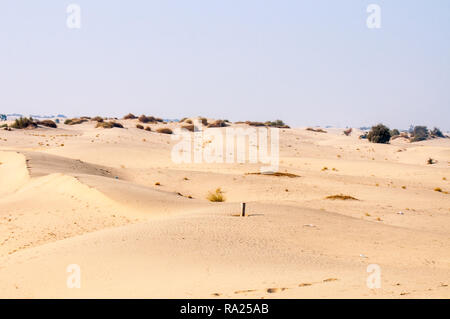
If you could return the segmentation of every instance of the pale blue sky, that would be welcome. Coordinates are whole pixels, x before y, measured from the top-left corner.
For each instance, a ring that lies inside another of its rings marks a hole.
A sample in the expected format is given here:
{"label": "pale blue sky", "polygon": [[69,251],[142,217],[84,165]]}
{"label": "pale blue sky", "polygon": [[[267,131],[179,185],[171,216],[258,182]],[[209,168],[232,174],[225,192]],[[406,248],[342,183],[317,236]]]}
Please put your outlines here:
{"label": "pale blue sky", "polygon": [[[295,0],[176,0],[108,1],[1,0],[0,5],[0,113],[91,115],[121,116],[129,112],[172,118],[201,115],[232,120],[265,120],[281,118],[292,126],[312,125],[363,126],[382,122],[394,127],[406,128],[411,124],[422,124],[450,130],[450,0],[421,1]],[[81,6],[82,29],[77,30],[66,28],[66,6],[75,2]],[[382,29],[368,29],[366,7],[370,2],[381,5]]]}

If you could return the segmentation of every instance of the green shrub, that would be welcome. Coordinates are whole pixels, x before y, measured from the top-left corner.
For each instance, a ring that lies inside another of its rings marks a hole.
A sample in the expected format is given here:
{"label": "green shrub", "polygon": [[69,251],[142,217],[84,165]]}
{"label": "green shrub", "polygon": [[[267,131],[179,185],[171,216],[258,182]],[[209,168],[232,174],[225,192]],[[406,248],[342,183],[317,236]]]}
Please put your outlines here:
{"label": "green shrub", "polygon": [[368,140],[373,143],[388,143],[391,137],[391,135],[390,131],[388,127],[380,123],[379,125],[373,126],[367,136]]}
{"label": "green shrub", "polygon": [[439,128],[435,127],[434,128],[434,129],[430,131],[431,136],[435,137],[439,137],[443,138],[445,137],[443,133],[441,132]]}
{"label": "green shrub", "polygon": [[414,142],[426,140],[429,136],[428,130],[426,126],[415,126],[412,133],[411,134],[411,142]]}

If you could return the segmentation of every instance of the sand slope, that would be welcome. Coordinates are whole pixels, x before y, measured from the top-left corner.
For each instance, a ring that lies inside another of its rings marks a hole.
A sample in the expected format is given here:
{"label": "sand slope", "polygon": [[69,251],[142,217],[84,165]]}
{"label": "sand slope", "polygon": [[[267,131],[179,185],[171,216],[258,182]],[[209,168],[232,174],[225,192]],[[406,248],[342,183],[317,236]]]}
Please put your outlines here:
{"label": "sand slope", "polygon": [[[331,129],[326,133],[317,133],[299,129],[281,130],[280,171],[298,174],[297,178],[249,175],[260,168],[254,164],[174,164],[169,157],[174,143],[169,136],[135,129],[136,120],[123,121],[126,129],[96,130],[92,121],[74,126],[61,125],[58,129],[38,129],[0,133],[0,297],[131,297],[146,298],[223,297],[228,298],[393,297],[450,298],[450,195],[445,192],[450,190],[450,142],[447,138],[410,144],[398,138],[389,145],[376,145],[357,138],[358,132],[346,138],[340,129]],[[368,264],[379,264],[382,272],[382,288],[370,290],[366,284]],[[66,267],[77,263],[81,268],[82,288],[68,289]],[[207,193],[218,187],[225,191],[226,203],[211,203],[205,199]],[[359,200],[327,200],[326,196],[340,193],[353,196]],[[248,218],[236,217],[242,200],[248,203]],[[436,164],[426,165],[428,157],[438,160]],[[439,186],[443,192],[434,191]]]}

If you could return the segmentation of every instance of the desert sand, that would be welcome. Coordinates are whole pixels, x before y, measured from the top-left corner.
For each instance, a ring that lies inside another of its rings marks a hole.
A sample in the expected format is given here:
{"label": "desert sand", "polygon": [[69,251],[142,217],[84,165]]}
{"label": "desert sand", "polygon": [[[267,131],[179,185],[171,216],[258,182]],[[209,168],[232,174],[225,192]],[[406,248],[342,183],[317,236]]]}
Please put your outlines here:
{"label": "desert sand", "polygon": [[[171,149],[175,144],[170,135],[153,132],[159,126],[177,127],[176,123],[150,125],[152,132],[136,129],[137,120],[120,120],[125,128],[101,129],[90,121],[78,125],[8,131],[0,130],[0,298],[450,298],[450,139],[437,139],[414,143],[399,138],[388,144],[374,144],[358,138],[360,132],[354,128],[352,135],[345,136],[342,129],[326,129],[327,133],[313,132],[300,128],[280,129],[280,171],[295,174],[299,177],[248,175],[259,170],[258,164],[176,164],[171,161]],[[78,264],[81,270],[81,288],[67,288],[67,265]],[[381,287],[371,289],[366,284],[369,264],[378,264],[381,270]],[[207,193],[221,187],[227,201],[215,203],[206,200]],[[325,199],[338,194],[352,195],[356,200]],[[247,217],[239,217],[241,201],[247,203]],[[430,157],[438,161],[431,165],[426,162]]]}

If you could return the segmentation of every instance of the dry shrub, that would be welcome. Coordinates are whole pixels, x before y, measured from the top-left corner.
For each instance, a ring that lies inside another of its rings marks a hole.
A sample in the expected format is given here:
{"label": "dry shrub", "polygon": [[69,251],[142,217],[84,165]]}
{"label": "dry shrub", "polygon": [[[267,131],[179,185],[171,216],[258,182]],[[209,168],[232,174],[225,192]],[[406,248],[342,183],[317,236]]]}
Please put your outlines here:
{"label": "dry shrub", "polygon": [[124,120],[129,119],[135,119],[137,118],[134,114],[130,113],[128,114],[123,117]]}
{"label": "dry shrub", "polygon": [[347,129],[343,131],[344,135],[349,136],[352,132],[352,128],[348,128],[350,129]]}
{"label": "dry shrub", "polygon": [[103,117],[97,116],[91,119],[93,121],[102,122],[105,120],[102,118]]}
{"label": "dry shrub", "polygon": [[269,172],[265,173],[258,172],[254,173],[248,173],[245,175],[262,175],[267,176],[284,177],[288,177],[293,178],[300,177],[300,176],[295,174],[284,172]]}
{"label": "dry shrub", "polygon": [[276,120],[274,121],[267,121],[264,123],[266,126],[278,128],[290,128],[289,126],[285,124],[282,120]]}
{"label": "dry shrub", "polygon": [[262,122],[246,121],[245,124],[252,126],[264,126],[266,125]]}
{"label": "dry shrub", "polygon": [[337,199],[342,200],[358,200],[357,198],[347,195],[339,194],[337,195],[331,195],[326,197],[326,199],[337,200]]}
{"label": "dry shrub", "polygon": [[184,125],[183,124],[182,129],[185,129],[189,131],[194,132],[195,128],[196,127],[192,124],[188,124],[190,125]]}
{"label": "dry shrub", "polygon": [[117,128],[123,128],[123,126],[122,124],[115,122],[111,121],[109,122],[98,122],[96,126],[96,128],[102,128],[106,129]]}
{"label": "dry shrub", "polygon": [[64,123],[64,124],[69,125],[75,125],[80,124],[87,121],[89,119],[83,118],[75,118],[71,119],[66,119]]}
{"label": "dry shrub", "polygon": [[148,125],[145,129],[145,131],[151,131],[151,129]]}
{"label": "dry shrub", "polygon": [[320,128],[316,129],[308,127],[307,129],[306,127],[306,130],[316,132],[322,133],[326,133],[328,132]]}
{"label": "dry shrub", "polygon": [[142,124],[138,124],[137,123],[136,128],[140,129],[144,129],[144,126],[140,125]]}
{"label": "dry shrub", "polygon": [[218,188],[213,192],[209,192],[207,199],[212,202],[224,202],[225,200],[225,196],[224,198],[223,191],[222,192],[221,188]]}
{"label": "dry shrub", "polygon": [[221,120],[218,120],[214,121],[214,122],[207,125],[208,128],[222,127],[226,127],[227,125],[225,121]]}
{"label": "dry shrub", "polygon": [[156,124],[158,122],[162,122],[162,119],[156,118],[152,116],[141,115],[138,119],[140,122],[145,123],[151,123]]}
{"label": "dry shrub", "polygon": [[167,134],[171,134],[174,132],[169,128],[160,128],[155,131],[158,133]]}
{"label": "dry shrub", "polygon": [[15,120],[15,121],[10,127],[17,129],[24,129],[35,128],[37,127],[37,123],[30,117],[30,118],[23,117],[25,118],[20,117],[20,118]]}
{"label": "dry shrub", "polygon": [[38,121],[37,124],[43,126],[53,128],[57,128],[57,126],[55,122],[51,120],[44,120],[42,121]]}
{"label": "dry shrub", "polygon": [[202,117],[200,117],[200,120],[204,126],[207,126],[208,124],[208,122],[206,118]]}

